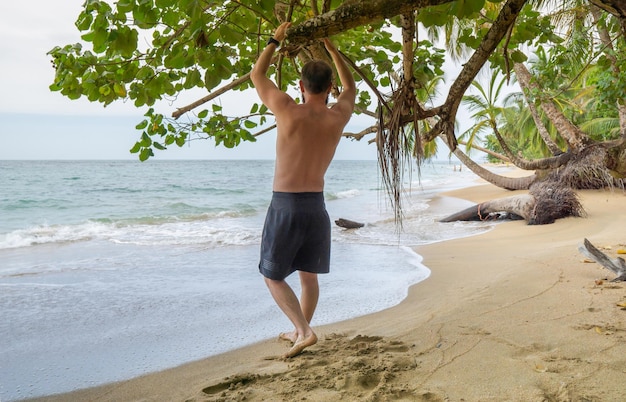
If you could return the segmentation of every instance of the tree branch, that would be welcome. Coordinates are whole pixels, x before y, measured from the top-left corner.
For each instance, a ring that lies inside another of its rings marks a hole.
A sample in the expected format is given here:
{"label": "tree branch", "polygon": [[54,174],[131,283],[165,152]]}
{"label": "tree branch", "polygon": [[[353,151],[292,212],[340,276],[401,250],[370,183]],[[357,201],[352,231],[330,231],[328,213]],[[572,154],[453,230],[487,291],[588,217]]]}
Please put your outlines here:
{"label": "tree branch", "polygon": [[378,131],[378,126],[374,125],[367,128],[363,130],[358,133],[345,132],[341,135],[347,138],[351,138],[360,141],[364,136],[368,134],[377,133]]}
{"label": "tree branch", "polygon": [[305,45],[317,39],[329,37],[359,26],[389,18],[414,10],[426,7],[450,3],[455,0],[364,0],[357,2],[345,2],[334,10],[317,16],[289,29],[287,33],[287,38],[290,42]]}
{"label": "tree branch", "polygon": [[464,153],[457,147],[453,151],[454,155],[466,166],[474,173],[488,182],[502,188],[510,190],[527,190],[533,182],[537,179],[537,175],[533,174],[529,176],[515,178],[498,175],[489,171],[475,162]]}
{"label": "tree branch", "polygon": [[177,119],[182,115],[187,112],[211,100],[216,98],[226,92],[232,89],[237,87],[249,79],[251,73],[248,73],[243,76],[222,87],[202,98],[188,105],[178,109],[172,113],[172,118]]}
{"label": "tree branch", "polygon": [[[486,148],[481,147],[472,143],[470,146],[473,149],[483,152],[496,158],[504,162],[510,163],[512,161],[506,156],[493,151]],[[462,141],[457,142],[461,145],[467,145],[467,143],[468,142]]]}
{"label": "tree branch", "polygon": [[562,153],[557,156],[531,161],[520,158],[511,151],[503,137],[501,135],[497,127],[492,127],[495,135],[503,149],[514,165],[524,170],[537,170],[554,169],[563,166],[571,159],[572,155],[571,153]]}

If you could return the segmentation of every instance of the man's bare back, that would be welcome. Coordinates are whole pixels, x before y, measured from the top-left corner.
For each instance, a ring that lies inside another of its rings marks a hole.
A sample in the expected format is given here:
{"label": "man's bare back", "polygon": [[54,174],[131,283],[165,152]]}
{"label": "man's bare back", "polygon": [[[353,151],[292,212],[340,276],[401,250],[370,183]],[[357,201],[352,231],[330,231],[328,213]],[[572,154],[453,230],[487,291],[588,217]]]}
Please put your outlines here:
{"label": "man's bare back", "polygon": [[319,192],[324,190],[324,176],[333,157],[345,124],[344,116],[331,108],[327,108],[324,104],[312,104],[306,103],[300,105],[293,103],[276,114],[278,131],[276,146],[276,160],[273,190],[284,192]]}

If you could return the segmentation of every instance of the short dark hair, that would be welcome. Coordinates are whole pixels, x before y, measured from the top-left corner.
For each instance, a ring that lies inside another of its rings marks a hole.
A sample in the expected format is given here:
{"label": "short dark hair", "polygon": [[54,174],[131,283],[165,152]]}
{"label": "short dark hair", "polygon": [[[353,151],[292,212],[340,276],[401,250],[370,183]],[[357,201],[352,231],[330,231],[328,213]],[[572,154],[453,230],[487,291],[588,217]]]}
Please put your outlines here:
{"label": "short dark hair", "polygon": [[310,92],[314,94],[318,94],[327,90],[331,84],[332,80],[332,69],[329,64],[322,60],[313,60],[308,62],[303,66],[301,75],[304,87]]}

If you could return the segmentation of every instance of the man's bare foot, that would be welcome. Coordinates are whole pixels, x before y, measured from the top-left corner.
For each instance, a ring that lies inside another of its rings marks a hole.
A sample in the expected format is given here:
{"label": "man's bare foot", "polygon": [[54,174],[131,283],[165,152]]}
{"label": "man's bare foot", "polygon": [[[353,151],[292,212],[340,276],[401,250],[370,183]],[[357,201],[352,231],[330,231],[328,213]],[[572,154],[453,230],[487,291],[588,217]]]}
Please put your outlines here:
{"label": "man's bare foot", "polygon": [[297,339],[297,333],[294,331],[291,332],[284,332],[279,334],[279,339],[281,340],[288,341],[294,344]]}
{"label": "man's bare foot", "polygon": [[315,333],[311,333],[308,337],[298,340],[294,344],[288,352],[283,355],[284,358],[290,358],[295,356],[301,353],[304,349],[317,343],[318,338]]}

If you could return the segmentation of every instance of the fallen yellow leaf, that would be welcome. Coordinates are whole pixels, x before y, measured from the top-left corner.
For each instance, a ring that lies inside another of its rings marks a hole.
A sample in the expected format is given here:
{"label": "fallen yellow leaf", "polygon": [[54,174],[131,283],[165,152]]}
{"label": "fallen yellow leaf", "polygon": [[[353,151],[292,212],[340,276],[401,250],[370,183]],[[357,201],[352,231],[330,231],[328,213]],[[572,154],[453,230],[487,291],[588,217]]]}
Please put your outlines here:
{"label": "fallen yellow leaf", "polygon": [[602,334],[603,332],[601,328],[596,326],[594,329],[595,329],[595,330],[598,334]]}
{"label": "fallen yellow leaf", "polygon": [[621,307],[626,308],[626,300],[625,302],[617,303],[617,306]]}
{"label": "fallen yellow leaf", "polygon": [[618,249],[617,252],[617,254],[626,254],[626,249]]}

